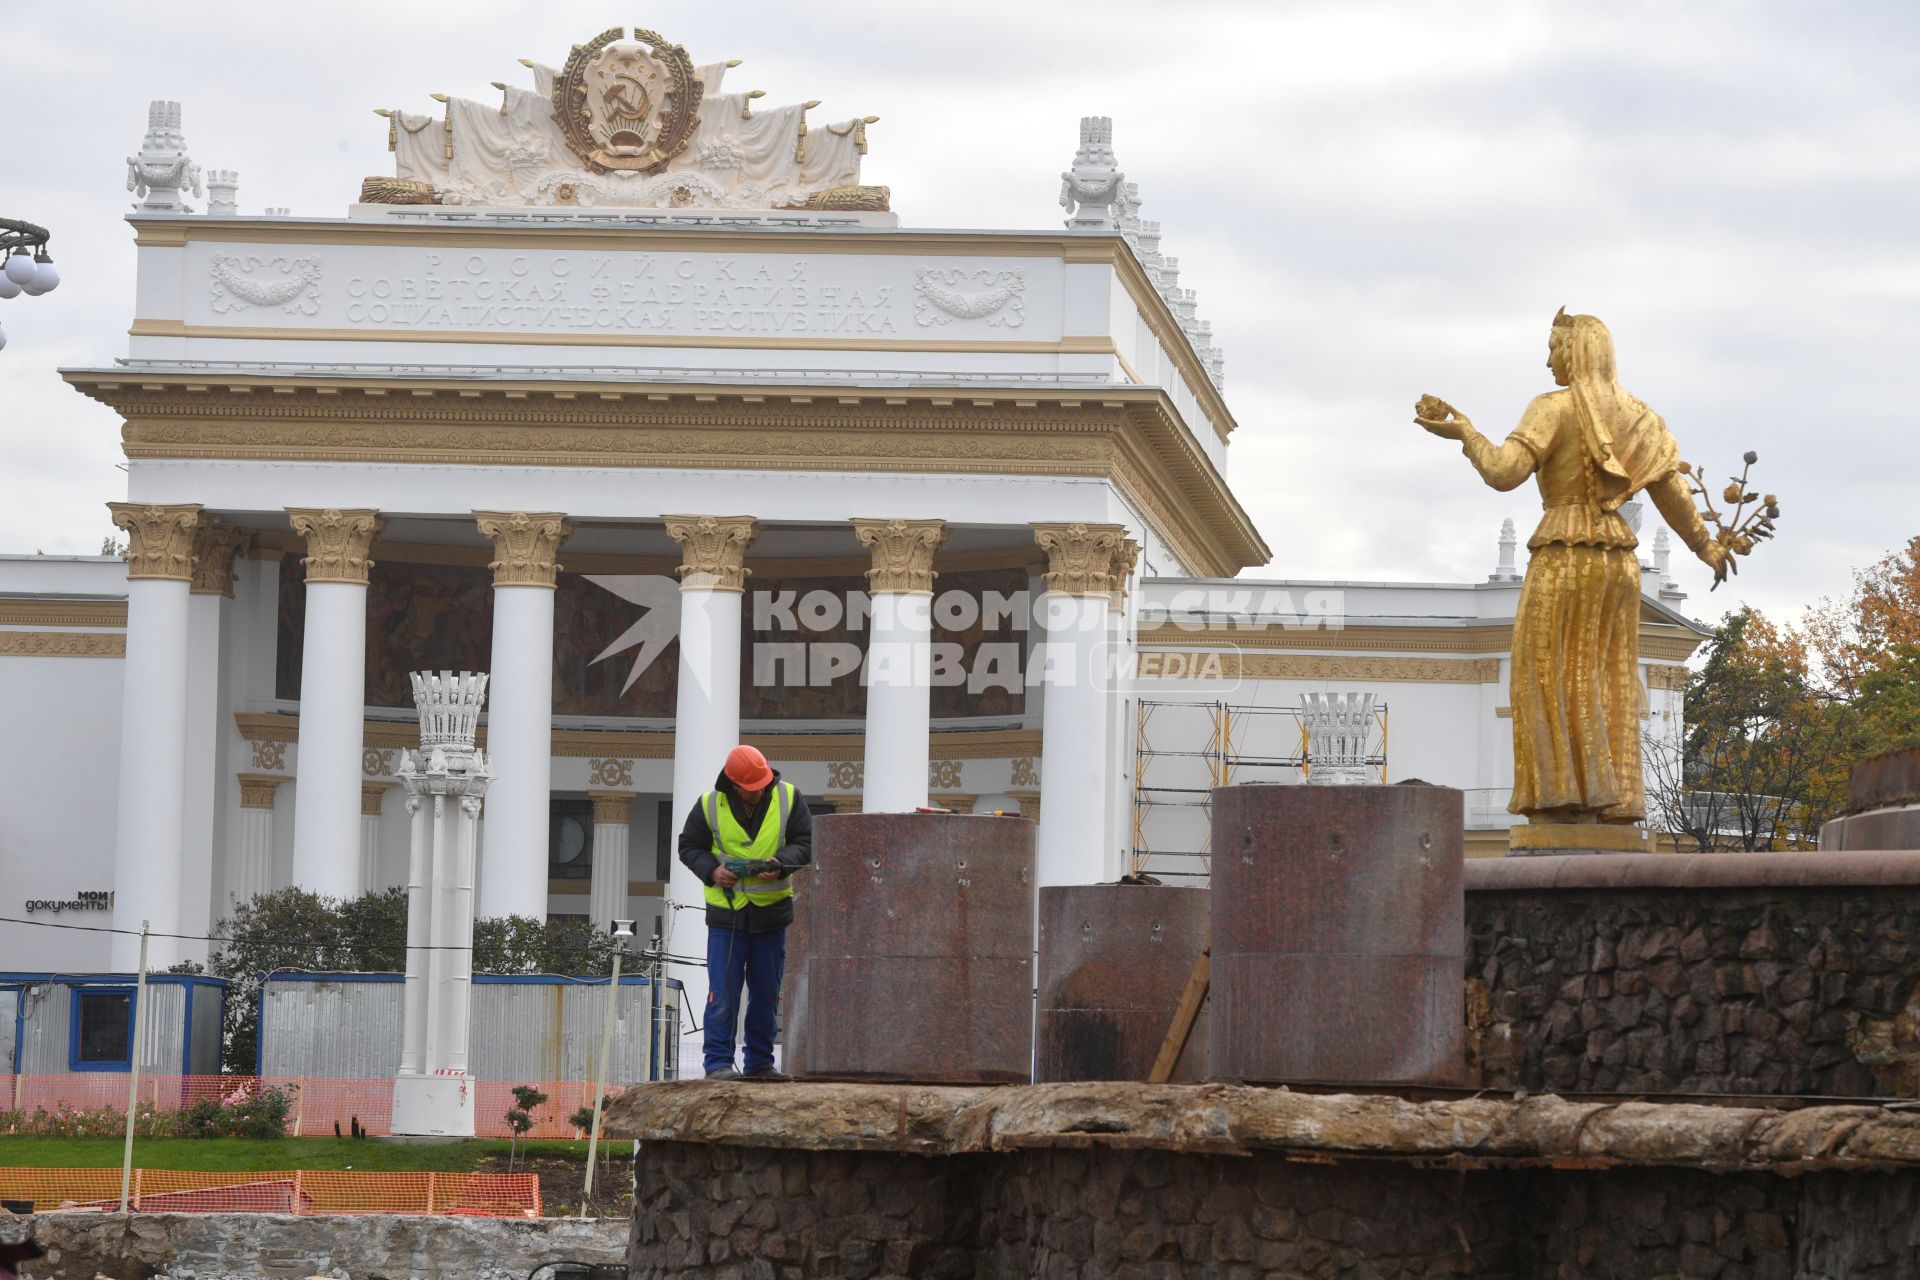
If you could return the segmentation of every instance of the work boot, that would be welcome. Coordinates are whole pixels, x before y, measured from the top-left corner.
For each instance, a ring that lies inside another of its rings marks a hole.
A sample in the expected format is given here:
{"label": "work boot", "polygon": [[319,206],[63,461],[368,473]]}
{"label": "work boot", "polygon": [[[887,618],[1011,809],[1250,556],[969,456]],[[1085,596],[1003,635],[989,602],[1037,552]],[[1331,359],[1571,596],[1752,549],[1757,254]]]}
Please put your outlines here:
{"label": "work boot", "polygon": [[770,1065],[746,1073],[742,1078],[752,1081],[763,1082],[790,1082],[794,1077]]}
{"label": "work boot", "polygon": [[730,1066],[720,1068],[707,1072],[705,1078],[711,1081],[733,1081],[742,1079],[741,1073],[736,1069]]}

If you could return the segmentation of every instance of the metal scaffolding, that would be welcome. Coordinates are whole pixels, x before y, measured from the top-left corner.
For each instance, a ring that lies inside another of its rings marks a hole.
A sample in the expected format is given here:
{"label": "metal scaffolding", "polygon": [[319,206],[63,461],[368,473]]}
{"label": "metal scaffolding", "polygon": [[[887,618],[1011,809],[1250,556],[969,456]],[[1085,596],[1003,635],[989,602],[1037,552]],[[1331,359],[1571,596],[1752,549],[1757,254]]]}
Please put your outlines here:
{"label": "metal scaffolding", "polygon": [[[1246,782],[1304,782],[1309,774],[1306,726],[1301,707],[1142,699],[1137,701],[1131,870],[1174,884],[1206,884],[1211,834],[1210,808],[1212,788]],[[1379,734],[1377,751],[1367,756],[1366,763],[1377,768],[1383,784],[1387,774],[1388,706],[1382,701],[1373,705]],[[1181,738],[1198,739],[1204,731],[1204,745],[1193,747],[1167,745]],[[1205,716],[1204,725],[1176,725],[1183,716]]]}

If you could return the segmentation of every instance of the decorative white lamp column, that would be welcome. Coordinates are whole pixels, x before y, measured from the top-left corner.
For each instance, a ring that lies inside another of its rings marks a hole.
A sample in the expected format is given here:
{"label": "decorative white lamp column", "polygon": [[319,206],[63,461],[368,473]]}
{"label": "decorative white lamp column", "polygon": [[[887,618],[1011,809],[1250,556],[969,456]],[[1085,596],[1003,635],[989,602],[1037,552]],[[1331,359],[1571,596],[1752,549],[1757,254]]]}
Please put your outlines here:
{"label": "decorative white lamp column", "polygon": [[306,539],[306,585],[300,692],[300,734],[291,885],[335,898],[359,893],[359,826],[365,705],[366,607],[370,547],[385,525],[375,510],[288,509],[292,527]]}
{"label": "decorative white lamp column", "polygon": [[1376,695],[1369,693],[1303,693],[1302,714],[1307,734],[1308,783],[1320,785],[1363,785],[1379,782],[1378,772],[1369,763],[1369,746],[1377,736],[1373,707]]}
{"label": "decorative white lamp column", "polygon": [[494,543],[494,604],[488,744],[502,781],[490,793],[486,811],[485,868],[481,880],[479,913],[483,918],[522,914],[544,921],[547,915],[551,772],[554,599],[558,549],[574,528],[560,513],[474,512],[480,532]]}
{"label": "decorative white lamp column", "polygon": [[630,875],[630,831],[631,807],[636,793],[624,791],[588,791],[593,817],[593,836],[589,906],[589,919],[595,928],[610,927],[612,922],[627,917]]}
{"label": "decorative white lamp column", "polygon": [[272,866],[274,811],[278,787],[289,779],[282,776],[243,773],[238,775],[241,793],[239,844],[228,876],[230,893],[235,900],[244,903],[272,889]]}
{"label": "decorative white lamp column", "polygon": [[[680,644],[675,727],[671,839],[700,796],[711,787],[732,747],[739,743],[739,677],[745,552],[757,536],[757,524],[748,516],[665,516],[666,531],[682,546]],[[691,954],[704,954],[704,886],[676,857],[671,859],[664,932],[669,953],[686,946]],[[698,1075],[701,1049],[691,1026],[702,1017],[708,991],[704,970],[689,968],[680,972],[692,1018],[683,1018],[680,1060],[684,1073]]]}
{"label": "decorative white lamp column", "polygon": [[362,893],[380,892],[384,887],[380,866],[379,830],[385,794],[397,784],[384,781],[363,781],[361,785],[360,852],[360,888]]}
{"label": "decorative white lamp column", "polygon": [[[108,503],[115,524],[128,532],[128,612],[120,726],[120,757],[115,842],[113,927],[125,931],[112,936],[111,965],[118,972],[133,972],[139,960],[141,921],[150,919],[155,933],[180,933],[181,914],[190,588],[194,535],[202,518],[199,504],[149,505]],[[155,937],[149,959],[162,969],[177,961],[179,948],[173,938]]]}
{"label": "decorative white lamp column", "polygon": [[411,822],[408,886],[409,908],[401,1064],[393,1094],[392,1131],[395,1135],[474,1136],[474,1085],[469,1060],[474,890],[479,814],[492,776],[483,752],[474,745],[488,681],[485,673],[413,673],[412,680],[421,726],[420,752],[403,752],[398,772]]}
{"label": "decorative white lamp column", "polygon": [[871,549],[872,567],[867,573],[871,603],[866,669],[866,718],[863,812],[907,812],[927,804],[930,745],[931,616],[934,552],[947,541],[944,521],[854,520],[858,541]]}
{"label": "decorative white lamp column", "polygon": [[1050,559],[1041,605],[1044,640],[1033,657],[1038,671],[1029,675],[1030,686],[1037,678],[1043,686],[1042,810],[1036,853],[1037,886],[1094,884],[1115,877],[1105,848],[1109,799],[1108,682],[1108,618],[1115,581],[1114,562],[1126,535],[1123,525],[1074,523],[1033,525],[1037,542]]}

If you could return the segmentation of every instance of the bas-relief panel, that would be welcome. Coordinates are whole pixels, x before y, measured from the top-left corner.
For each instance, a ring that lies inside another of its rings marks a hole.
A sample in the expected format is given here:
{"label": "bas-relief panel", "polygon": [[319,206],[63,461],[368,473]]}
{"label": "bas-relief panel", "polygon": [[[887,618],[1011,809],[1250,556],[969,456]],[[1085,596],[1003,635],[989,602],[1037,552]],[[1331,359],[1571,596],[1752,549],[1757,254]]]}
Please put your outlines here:
{"label": "bas-relief panel", "polygon": [[[867,631],[843,605],[866,582],[853,578],[752,579],[742,615],[741,714],[744,719],[845,719],[865,715],[865,692],[857,662],[833,675],[853,652],[865,657]],[[378,563],[371,572],[368,593],[366,705],[385,708],[411,708],[410,672],[418,670],[491,670],[492,576],[483,568]],[[648,611],[580,574],[559,573],[555,601],[553,708],[556,715],[670,718],[675,712],[679,641],[670,638],[635,671],[643,646],[631,645],[609,652]],[[938,614],[932,642],[947,649],[959,683],[936,683],[931,692],[931,715],[941,717],[1018,715],[1024,708],[1024,644],[1018,611],[981,607]],[[297,572],[281,576],[275,696],[294,701],[299,695],[305,584]],[[1003,602],[1024,600],[1027,572],[1013,568],[941,575],[936,590]],[[842,603],[820,611],[793,607],[806,598]],[[787,663],[795,643],[804,646],[798,669]],[[787,603],[755,610],[755,600]],[[774,661],[772,646],[785,646],[781,661]],[[786,678],[804,670],[811,679]]]}
{"label": "bas-relief panel", "polygon": [[[1049,340],[1059,337],[1060,262],[1033,258],[924,258],[901,254],[800,255],[423,248],[325,245],[231,246],[196,241],[188,246],[190,288],[183,319],[190,323],[308,329],[437,330],[780,338],[1009,337]],[[261,299],[246,308],[235,305],[235,280]]]}

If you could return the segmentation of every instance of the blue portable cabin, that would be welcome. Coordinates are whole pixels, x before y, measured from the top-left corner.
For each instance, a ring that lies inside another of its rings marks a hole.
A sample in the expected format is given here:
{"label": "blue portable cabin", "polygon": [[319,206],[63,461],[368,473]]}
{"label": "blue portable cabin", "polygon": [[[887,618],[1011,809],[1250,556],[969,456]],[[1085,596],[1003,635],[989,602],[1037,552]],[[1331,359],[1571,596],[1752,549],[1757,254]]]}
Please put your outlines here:
{"label": "blue portable cabin", "polygon": [[[137,975],[0,972],[0,1062],[11,1076],[43,1077],[68,1074],[125,1073],[131,1069],[136,1012]],[[142,1074],[163,1077],[220,1074],[227,981],[206,975],[149,974],[146,980],[147,1022],[140,1069]]]}
{"label": "blue portable cabin", "polygon": [[[261,983],[257,1075],[333,1079],[391,1079],[399,1069],[404,1011],[404,974],[393,973],[319,972],[275,970]],[[469,1063],[475,1079],[486,1081],[586,1080],[592,1076],[604,1024],[609,977],[474,974],[472,981]],[[622,974],[608,1074],[615,1083],[673,1077],[677,1060],[682,982],[664,979],[657,1007],[650,979],[641,974]]]}

